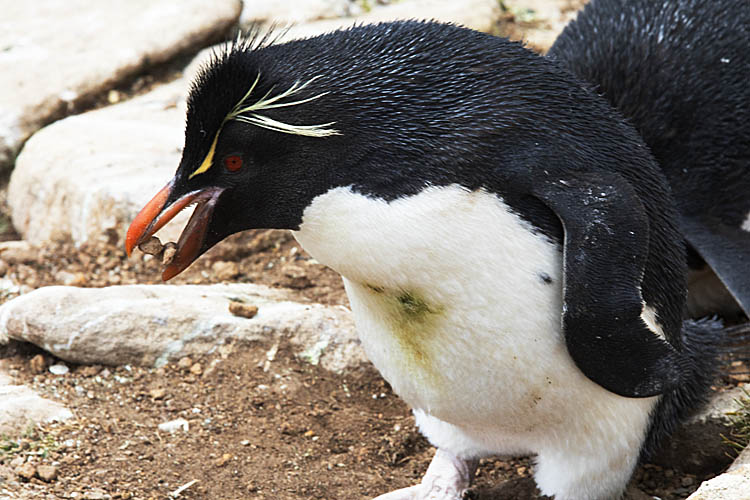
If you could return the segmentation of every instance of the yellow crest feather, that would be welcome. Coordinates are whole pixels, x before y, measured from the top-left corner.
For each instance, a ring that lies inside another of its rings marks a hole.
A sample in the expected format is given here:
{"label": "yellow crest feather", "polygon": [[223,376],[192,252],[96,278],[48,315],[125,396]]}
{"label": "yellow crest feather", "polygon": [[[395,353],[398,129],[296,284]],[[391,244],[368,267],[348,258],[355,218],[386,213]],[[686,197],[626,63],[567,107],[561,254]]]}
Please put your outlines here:
{"label": "yellow crest feather", "polygon": [[213,159],[219,135],[225,123],[231,120],[239,121],[261,127],[269,130],[296,135],[312,137],[323,137],[335,135],[341,135],[339,131],[331,127],[336,122],[312,125],[296,125],[282,122],[256,113],[265,110],[300,105],[320,98],[329,92],[325,92],[303,99],[286,102],[279,102],[298,93],[315,80],[317,76],[303,84],[297,81],[287,90],[272,97],[273,87],[263,97],[251,104],[245,104],[255,89],[260,79],[260,72],[257,77],[243,97],[225,117],[215,136],[208,153],[201,164],[189,177],[190,178],[207,171],[213,165]]}
{"label": "yellow crest feather", "polygon": [[259,114],[256,112],[271,109],[299,105],[321,98],[329,92],[324,92],[308,98],[286,102],[279,102],[302,91],[311,83],[319,77],[316,76],[303,84],[297,81],[287,90],[275,96],[271,96],[273,88],[257,101],[252,104],[246,105],[245,103],[259,82],[260,77],[259,73],[249,90],[227,116],[224,121],[233,120],[245,122],[271,130],[290,134],[314,137],[324,137],[334,135],[340,135],[340,132],[330,127],[336,122],[313,125],[297,125],[281,122]]}

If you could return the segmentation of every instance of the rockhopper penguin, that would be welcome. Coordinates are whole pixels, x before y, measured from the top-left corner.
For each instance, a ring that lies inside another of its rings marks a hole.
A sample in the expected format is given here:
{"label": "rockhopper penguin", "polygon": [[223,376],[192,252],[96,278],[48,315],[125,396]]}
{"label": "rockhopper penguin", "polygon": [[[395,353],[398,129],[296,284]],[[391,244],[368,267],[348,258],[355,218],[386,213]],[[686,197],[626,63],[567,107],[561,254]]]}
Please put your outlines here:
{"label": "rockhopper penguin", "polygon": [[688,306],[693,316],[719,312],[726,314],[741,310],[750,316],[750,141],[750,3],[746,0],[593,0],[563,32],[548,53],[590,84],[631,121],[651,150],[670,183],[680,214],[680,226],[689,246],[690,265]]}
{"label": "rockhopper penguin", "polygon": [[189,95],[185,147],[175,176],[138,215],[127,234],[128,253],[189,204],[198,204],[162,277],[174,277],[209,248],[232,233],[253,228],[288,228],[312,256],[342,274],[361,340],[367,354],[397,394],[412,406],[419,428],[439,450],[420,485],[383,495],[380,499],[457,499],[469,485],[478,458],[489,454],[535,454],[535,479],[542,492],[557,499],[594,500],[618,498],[637,464],[705,396],[714,373],[716,325],[710,322],[681,322],[685,298],[685,251],[666,179],[639,135],[611,106],[560,65],[507,40],[452,25],[410,21],[356,27],[313,38],[275,45],[259,35],[226,47],[198,76]]}

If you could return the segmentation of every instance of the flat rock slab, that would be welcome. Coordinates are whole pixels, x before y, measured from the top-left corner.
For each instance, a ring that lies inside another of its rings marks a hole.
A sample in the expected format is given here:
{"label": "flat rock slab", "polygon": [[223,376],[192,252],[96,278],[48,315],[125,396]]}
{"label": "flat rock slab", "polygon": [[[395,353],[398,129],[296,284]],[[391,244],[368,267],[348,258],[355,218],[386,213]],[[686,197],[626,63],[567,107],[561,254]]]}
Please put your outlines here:
{"label": "flat rock slab", "polygon": [[[36,245],[43,245],[52,240],[71,240],[77,245],[100,239],[122,243],[129,224],[140,209],[172,176],[179,162],[184,139],[185,99],[192,75],[209,54],[207,49],[186,69],[184,78],[129,101],[61,120],[36,133],[26,144],[18,158],[8,189],[8,200],[14,226],[24,239]],[[363,16],[315,22],[292,27],[287,37],[312,36],[357,22],[372,22],[403,18],[428,18],[459,23],[481,30],[491,30],[498,15],[497,0],[474,0],[469,4],[440,0],[410,0],[379,8]],[[159,232],[162,241],[175,240],[190,214],[186,211]]]}
{"label": "flat rock slab", "polygon": [[26,386],[14,385],[10,376],[0,371],[0,435],[15,436],[27,429],[29,425],[44,422],[66,420],[74,416],[69,409],[58,403],[42,397]]}
{"label": "flat rock slab", "polygon": [[297,24],[322,19],[340,17],[348,15],[352,7],[358,6],[349,0],[253,0],[244,2],[240,20],[241,25],[248,26],[257,23],[266,23]]}
{"label": "flat rock slab", "polygon": [[687,500],[750,500],[750,448],[746,448],[729,468],[727,472],[709,480],[704,482]]}
{"label": "flat rock slab", "polygon": [[346,17],[339,14],[347,10],[340,0],[311,0],[302,8],[292,0],[260,0],[246,3],[241,18],[243,25],[252,22],[289,24],[291,28],[287,34],[287,39],[309,37],[356,24],[381,22],[402,19],[427,19],[454,23],[484,32],[496,32],[497,22],[503,13],[510,13],[517,22],[515,36],[520,36],[530,47],[543,52],[547,50],[568,22],[576,16],[577,9],[583,2],[567,0],[506,0],[499,2],[492,0],[471,0],[459,2],[452,0],[404,0],[384,6],[375,5],[371,10]]}
{"label": "flat rock slab", "polygon": [[503,5],[514,17],[522,27],[523,41],[536,50],[546,52],[569,21],[577,16],[578,8],[583,6],[581,1],[561,0],[503,0]]}
{"label": "flat rock slab", "polygon": [[24,2],[4,2],[0,19],[0,101],[0,170],[8,167],[25,140],[44,124],[65,113],[72,105],[102,93],[117,83],[149,66],[166,61],[178,53],[198,48],[221,36],[238,20],[241,10],[241,0],[219,0],[208,3],[201,0],[135,0],[124,2],[91,2],[87,0],[35,0]]}
{"label": "flat rock slab", "polygon": [[[123,242],[128,225],[140,209],[172,176],[179,162],[184,135],[186,81],[179,80],[149,93],[123,103],[63,119],[39,131],[26,144],[16,163],[8,188],[8,201],[14,226],[26,241],[39,245],[52,241],[72,241],[78,244],[103,238]],[[168,226],[158,234],[169,240],[175,240],[190,214],[186,211],[176,222]]]}
{"label": "flat rock slab", "polygon": [[665,443],[663,448],[652,461],[656,464],[679,469],[685,472],[698,475],[714,473],[730,463],[734,450],[724,437],[730,435],[733,417],[741,410],[743,399],[747,399],[747,394],[742,386],[730,390],[713,394],[710,401],[702,410],[692,417]]}
{"label": "flat rock slab", "polygon": [[[260,342],[277,344],[283,340],[289,341],[303,359],[333,371],[358,366],[366,360],[355,331],[350,311],[342,306],[332,307],[294,302],[282,291],[258,285],[237,284],[203,286],[145,285],[119,286],[96,289],[57,286],[42,288],[11,300],[0,307],[0,332],[5,332],[9,338],[33,343],[62,359],[79,363],[94,364],[159,366],[174,359],[211,353],[230,342]],[[235,316],[228,311],[233,300],[258,307],[257,314],[251,318]]]}
{"label": "flat rock slab", "polygon": [[358,24],[383,22],[387,21],[409,19],[424,19],[455,23],[480,31],[492,31],[500,14],[499,3],[495,0],[470,0],[459,2],[452,0],[408,0],[377,8],[358,16],[321,20],[293,26],[286,33],[285,40],[315,36],[338,29]]}

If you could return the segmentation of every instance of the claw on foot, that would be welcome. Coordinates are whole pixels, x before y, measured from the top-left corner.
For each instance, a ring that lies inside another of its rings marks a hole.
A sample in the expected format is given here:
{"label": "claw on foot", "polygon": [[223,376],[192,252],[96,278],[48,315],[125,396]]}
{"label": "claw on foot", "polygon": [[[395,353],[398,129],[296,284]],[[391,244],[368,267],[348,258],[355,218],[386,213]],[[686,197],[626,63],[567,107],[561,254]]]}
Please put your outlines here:
{"label": "claw on foot", "polygon": [[427,471],[420,484],[406,488],[401,489],[379,496],[373,500],[461,500],[465,491],[471,485],[471,481],[477,465],[476,461],[462,459],[445,450],[438,449],[430,464]]}

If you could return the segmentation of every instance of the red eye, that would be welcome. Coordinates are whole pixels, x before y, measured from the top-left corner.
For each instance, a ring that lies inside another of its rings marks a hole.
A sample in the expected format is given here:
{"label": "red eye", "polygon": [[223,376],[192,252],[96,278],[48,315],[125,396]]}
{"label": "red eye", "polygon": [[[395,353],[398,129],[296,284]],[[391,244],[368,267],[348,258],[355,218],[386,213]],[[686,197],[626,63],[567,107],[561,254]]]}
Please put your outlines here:
{"label": "red eye", "polygon": [[231,155],[224,158],[224,163],[226,168],[230,171],[234,172],[239,170],[242,166],[243,161],[241,156],[237,155]]}

